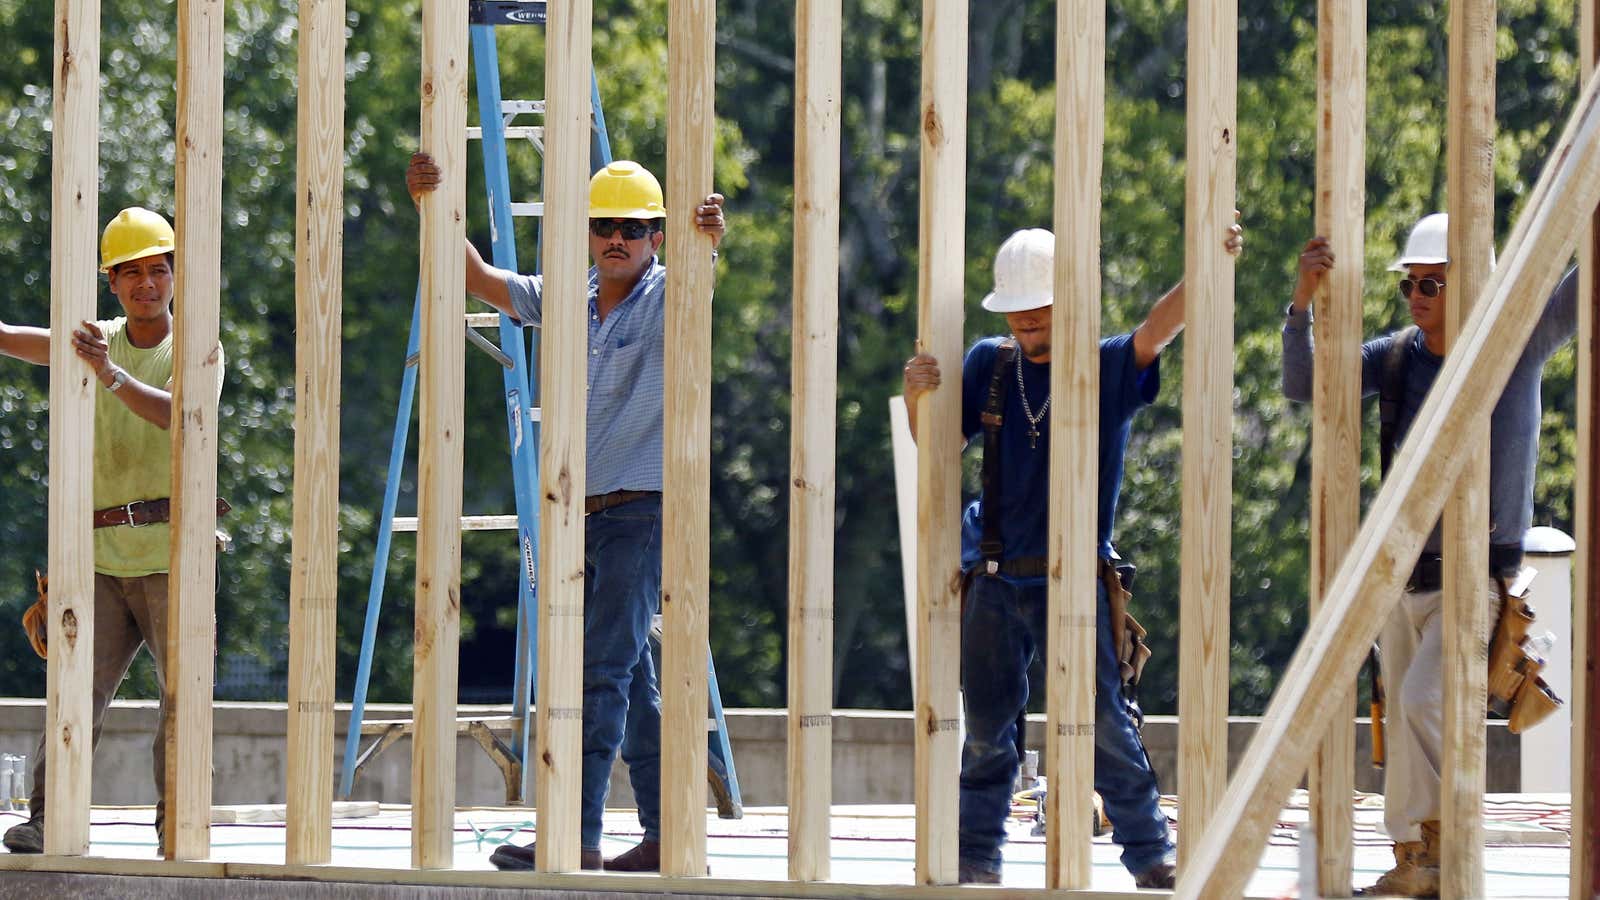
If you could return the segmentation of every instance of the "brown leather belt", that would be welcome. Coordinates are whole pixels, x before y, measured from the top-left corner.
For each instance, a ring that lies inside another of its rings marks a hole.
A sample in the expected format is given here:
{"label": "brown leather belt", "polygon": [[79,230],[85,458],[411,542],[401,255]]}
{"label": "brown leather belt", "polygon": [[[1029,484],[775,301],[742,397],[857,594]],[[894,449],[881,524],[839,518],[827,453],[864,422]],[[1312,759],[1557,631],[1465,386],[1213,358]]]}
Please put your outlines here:
{"label": "brown leather belt", "polygon": [[585,497],[585,515],[591,514],[637,500],[649,498],[658,498],[662,495],[660,491],[618,490],[604,494]]}
{"label": "brown leather belt", "polygon": [[[125,525],[137,528],[152,524],[170,521],[170,507],[171,503],[169,497],[149,500],[137,500],[121,506],[115,506],[95,511],[93,517],[93,526],[97,528]],[[224,498],[216,498],[216,514],[220,517],[232,508]]]}

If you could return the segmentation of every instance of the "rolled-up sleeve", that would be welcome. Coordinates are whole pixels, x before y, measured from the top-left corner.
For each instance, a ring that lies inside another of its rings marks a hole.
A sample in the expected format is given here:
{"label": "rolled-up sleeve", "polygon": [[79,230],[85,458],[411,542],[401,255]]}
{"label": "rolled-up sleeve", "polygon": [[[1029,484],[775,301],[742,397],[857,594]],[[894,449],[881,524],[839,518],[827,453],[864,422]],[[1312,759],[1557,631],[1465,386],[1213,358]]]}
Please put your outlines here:
{"label": "rolled-up sleeve", "polygon": [[542,275],[525,275],[513,272],[506,272],[505,280],[515,317],[525,325],[540,326],[542,322]]}

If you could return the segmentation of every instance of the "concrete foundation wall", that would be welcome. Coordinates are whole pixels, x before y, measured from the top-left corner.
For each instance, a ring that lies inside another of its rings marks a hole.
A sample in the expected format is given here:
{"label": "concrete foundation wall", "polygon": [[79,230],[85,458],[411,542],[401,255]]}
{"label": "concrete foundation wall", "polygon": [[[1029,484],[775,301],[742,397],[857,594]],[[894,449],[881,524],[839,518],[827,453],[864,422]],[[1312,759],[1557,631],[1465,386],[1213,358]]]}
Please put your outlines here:
{"label": "concrete foundation wall", "polygon": [[[904,711],[838,710],[834,722],[833,797],[840,804],[910,803],[913,799],[913,739],[911,713]],[[283,704],[217,703],[214,716],[214,802],[219,805],[285,803],[286,708]],[[100,805],[141,805],[154,803],[151,748],[157,712],[153,701],[117,701],[108,711],[94,759],[93,803]],[[745,806],[783,805],[786,801],[786,713],[775,709],[735,709],[726,715]],[[410,742],[403,738],[362,771],[352,799],[409,803]],[[463,735],[457,745],[458,805],[504,805],[504,784],[499,771],[473,740]],[[0,751],[34,756],[44,724],[44,703],[36,699],[0,699]],[[1520,741],[1498,721],[1489,724],[1487,791],[1511,793],[1520,789]],[[1172,717],[1150,717],[1143,733],[1164,792],[1176,792],[1177,721]],[[1359,790],[1380,792],[1382,775],[1368,763],[1368,730],[1364,722],[1358,730],[1356,783]],[[1230,720],[1230,766],[1238,761],[1259,720],[1241,717]],[[619,763],[614,771],[610,806],[627,807],[634,803],[625,770]],[[409,706],[378,704],[367,707],[367,719],[402,719],[410,716]],[[334,771],[341,766],[348,706],[339,706]],[[461,707],[461,716],[509,714],[506,707]],[[1044,735],[1042,716],[1028,728],[1029,746],[1041,746]]]}

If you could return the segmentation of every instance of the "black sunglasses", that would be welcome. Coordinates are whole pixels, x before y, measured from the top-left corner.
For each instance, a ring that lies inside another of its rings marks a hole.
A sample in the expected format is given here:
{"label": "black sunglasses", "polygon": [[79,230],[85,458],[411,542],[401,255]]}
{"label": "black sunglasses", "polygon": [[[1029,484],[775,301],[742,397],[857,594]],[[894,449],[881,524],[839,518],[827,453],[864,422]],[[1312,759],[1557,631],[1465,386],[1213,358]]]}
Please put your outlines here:
{"label": "black sunglasses", "polygon": [[1408,278],[1401,279],[1398,284],[1401,295],[1409,297],[1414,289],[1420,292],[1426,298],[1436,298],[1445,286],[1445,282],[1432,277],[1425,277],[1419,280]]}
{"label": "black sunglasses", "polygon": [[604,239],[608,239],[619,232],[624,240],[632,241],[644,238],[654,230],[653,223],[648,221],[634,220],[591,219],[588,227],[594,236]]}

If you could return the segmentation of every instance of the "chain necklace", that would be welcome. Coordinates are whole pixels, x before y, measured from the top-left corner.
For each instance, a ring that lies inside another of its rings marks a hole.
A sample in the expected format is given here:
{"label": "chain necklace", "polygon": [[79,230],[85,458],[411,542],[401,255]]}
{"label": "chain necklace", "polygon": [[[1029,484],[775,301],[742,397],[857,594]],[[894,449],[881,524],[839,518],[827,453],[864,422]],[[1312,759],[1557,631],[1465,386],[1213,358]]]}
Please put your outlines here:
{"label": "chain necklace", "polygon": [[1028,435],[1030,442],[1030,449],[1037,449],[1037,440],[1041,435],[1037,427],[1048,412],[1052,397],[1048,394],[1037,415],[1032,412],[1031,407],[1027,399],[1022,370],[1022,354],[1020,350],[1016,355],[1016,378],[1025,415],[1029,423]]}

